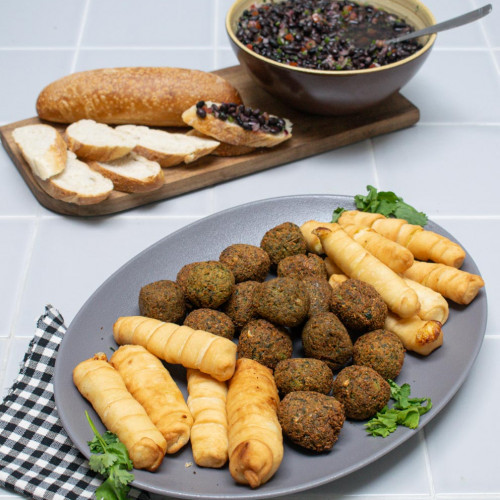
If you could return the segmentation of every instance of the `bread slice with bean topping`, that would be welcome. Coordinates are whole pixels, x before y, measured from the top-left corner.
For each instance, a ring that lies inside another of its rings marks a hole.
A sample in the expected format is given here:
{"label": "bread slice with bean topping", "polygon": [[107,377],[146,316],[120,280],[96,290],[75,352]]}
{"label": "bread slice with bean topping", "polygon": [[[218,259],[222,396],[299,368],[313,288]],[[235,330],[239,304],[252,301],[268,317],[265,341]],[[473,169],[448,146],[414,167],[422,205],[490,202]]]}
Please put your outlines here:
{"label": "bread slice with bean topping", "polygon": [[259,110],[254,110],[246,106],[232,103],[216,103],[209,101],[201,101],[186,110],[182,115],[184,122],[198,131],[219,141],[237,146],[258,147],[272,147],[292,137],[292,124],[289,120],[275,116]]}

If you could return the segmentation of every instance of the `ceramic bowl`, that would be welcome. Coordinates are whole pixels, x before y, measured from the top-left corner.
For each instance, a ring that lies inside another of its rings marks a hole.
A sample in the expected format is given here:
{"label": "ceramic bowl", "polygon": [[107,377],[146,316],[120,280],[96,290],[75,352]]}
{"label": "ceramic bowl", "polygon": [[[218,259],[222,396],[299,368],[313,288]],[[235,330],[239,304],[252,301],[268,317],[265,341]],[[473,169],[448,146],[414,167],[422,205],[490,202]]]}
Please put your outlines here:
{"label": "ceramic bowl", "polygon": [[[253,79],[269,93],[278,99],[299,110],[314,114],[327,115],[341,115],[359,112],[380,103],[399,90],[415,75],[428,57],[436,38],[435,34],[421,38],[422,48],[412,55],[400,61],[383,66],[359,70],[314,70],[291,66],[271,60],[255,53],[240,42],[235,35],[236,26],[243,11],[252,5],[262,3],[257,0],[236,0],[230,8],[226,17],[226,29],[233,49],[241,65],[247,69]],[[435,23],[435,18],[428,8],[418,0],[370,0],[369,4],[400,16],[416,29],[421,29]]]}

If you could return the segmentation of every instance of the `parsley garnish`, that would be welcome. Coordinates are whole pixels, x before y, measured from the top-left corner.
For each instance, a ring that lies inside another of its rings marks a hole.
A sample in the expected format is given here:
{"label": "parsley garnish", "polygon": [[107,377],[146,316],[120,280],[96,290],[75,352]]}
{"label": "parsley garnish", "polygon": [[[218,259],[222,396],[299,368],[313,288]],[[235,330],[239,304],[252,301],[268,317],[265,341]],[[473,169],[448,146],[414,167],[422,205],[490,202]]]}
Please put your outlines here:
{"label": "parsley garnish", "polygon": [[[382,191],[378,192],[377,189],[370,185],[367,186],[368,193],[366,196],[357,194],[354,199],[357,209],[361,211],[373,213],[379,213],[387,217],[394,217],[406,220],[408,223],[423,226],[425,226],[428,220],[426,215],[422,212],[418,212],[415,208],[404,202],[402,198],[397,196],[394,192],[388,191]],[[337,222],[339,217],[345,209],[339,207],[333,213],[332,222]]]}
{"label": "parsley garnish", "polygon": [[116,434],[107,431],[102,435],[98,432],[87,411],[86,416],[94,435],[93,441],[87,441],[92,454],[89,460],[90,469],[100,474],[106,478],[102,485],[96,490],[95,494],[97,500],[127,500],[130,488],[128,485],[135,477],[129,471],[134,467],[130,459],[125,445],[121,442]]}
{"label": "parsley garnish", "polygon": [[364,425],[369,435],[386,437],[391,433],[395,431],[398,425],[402,425],[414,429],[418,427],[420,416],[428,412],[433,407],[430,398],[410,398],[410,385],[406,383],[400,386],[391,380],[388,380],[391,390],[391,397],[395,402],[391,408],[386,406]]}

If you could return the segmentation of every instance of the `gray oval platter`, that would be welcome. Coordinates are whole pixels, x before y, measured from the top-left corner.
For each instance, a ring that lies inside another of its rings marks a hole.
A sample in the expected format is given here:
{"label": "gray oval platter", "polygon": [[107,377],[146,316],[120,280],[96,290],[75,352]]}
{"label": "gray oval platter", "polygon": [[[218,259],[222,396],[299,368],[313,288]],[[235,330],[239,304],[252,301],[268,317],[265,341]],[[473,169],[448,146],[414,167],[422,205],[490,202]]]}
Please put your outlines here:
{"label": "gray oval platter", "polygon": [[[329,221],[335,208],[339,206],[354,209],[353,197],[330,195],[305,195],[275,198],[250,203],[223,211],[198,221],[162,239],[136,256],[107,279],[84,304],[70,325],[60,347],[56,363],[54,381],[56,403],[62,423],[77,448],[88,458],[89,454],[87,442],[93,436],[85,417],[85,409],[103,431],[99,418],[71,382],[73,367],[101,350],[110,356],[117,346],[112,335],[112,326],[118,317],[139,314],[138,294],[142,285],[162,279],[175,280],[178,271],[186,263],[205,260],[217,260],[221,251],[232,243],[259,244],[262,237],[269,228],[288,220],[299,225],[310,219]],[[317,455],[303,451],[285,442],[285,453],[283,461],[275,476],[266,484],[254,490],[234,483],[227,466],[219,470],[201,468],[191,464],[193,460],[189,445],[175,455],[166,456],[159,470],[154,473],[134,470],[136,487],[156,493],[179,498],[216,499],[243,498],[247,499],[268,498],[306,490],[332,481],[355,471],[378,459],[415,435],[415,431],[402,427],[385,439],[367,436],[362,423],[346,422],[338,441],[330,452]],[[431,397],[433,409],[422,417],[420,428],[426,424],[444,408],[465,380],[480,349],[485,332],[487,307],[486,294],[484,288],[468,307],[450,304],[450,317],[444,328],[444,345],[426,358],[408,353],[397,383],[410,383],[413,397]],[[169,365],[168,369],[186,396],[185,370],[181,367]],[[477,266],[468,254],[462,269],[479,275]],[[427,228],[455,239],[435,223],[429,222]],[[300,356],[300,340],[295,350]]]}

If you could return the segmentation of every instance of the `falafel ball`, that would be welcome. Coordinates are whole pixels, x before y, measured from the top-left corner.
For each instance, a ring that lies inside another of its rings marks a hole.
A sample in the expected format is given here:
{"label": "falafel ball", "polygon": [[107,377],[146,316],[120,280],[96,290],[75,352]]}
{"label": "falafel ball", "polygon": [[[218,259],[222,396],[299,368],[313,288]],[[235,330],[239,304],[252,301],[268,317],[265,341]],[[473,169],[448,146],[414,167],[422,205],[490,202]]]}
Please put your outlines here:
{"label": "falafel ball", "polygon": [[169,280],[160,280],[144,285],[141,289],[139,295],[139,307],[141,315],[167,322],[178,323],[182,322],[186,312],[185,298],[182,289],[176,282]]}
{"label": "falafel ball", "polygon": [[278,418],[284,434],[292,442],[304,448],[318,452],[323,452],[331,449],[337,440],[345,420],[345,414],[341,403],[333,397],[311,391],[300,391],[287,394],[280,403],[278,409]]}
{"label": "falafel ball", "polygon": [[337,316],[330,312],[324,312],[311,317],[304,326],[302,332],[302,340],[304,351],[307,357],[311,357],[322,360],[329,366],[331,370],[335,371],[340,369],[349,362],[352,356],[353,345],[350,337],[346,329]]}
{"label": "falafel ball", "polygon": [[249,280],[261,282],[266,278],[271,266],[271,262],[268,253],[261,248],[253,245],[245,244],[233,244],[224,249],[220,255],[219,260],[230,268],[234,275],[237,283]]}
{"label": "falafel ball", "polygon": [[191,264],[193,265],[184,266],[179,273],[177,278],[180,282],[186,297],[195,307],[216,309],[229,299],[233,291],[235,284],[235,279],[230,269],[224,264],[218,261],[204,261]]}
{"label": "falafel ball", "polygon": [[241,328],[250,321],[258,317],[253,301],[254,292],[259,283],[256,281],[246,281],[236,284],[232,294],[226,303],[222,306],[224,311],[231,319],[237,328]]}
{"label": "falafel ball", "polygon": [[228,339],[232,340],[235,333],[235,326],[230,317],[220,311],[206,308],[192,310],[186,317],[183,324],[197,330],[203,330]]}
{"label": "falafel ball", "polygon": [[390,387],[387,381],[373,369],[366,366],[353,365],[344,368],[338,374],[333,383],[333,396],[343,404],[346,417],[355,420],[364,420],[372,417],[388,403],[391,395]]}
{"label": "falafel ball", "polygon": [[336,287],[332,295],[331,310],[336,314],[352,335],[356,336],[371,331],[383,328],[388,312],[387,306],[381,296],[372,285],[356,279],[348,279]]}
{"label": "falafel ball", "polygon": [[353,349],[353,363],[356,365],[368,366],[376,371],[385,379],[389,379],[394,380],[399,374],[403,366],[405,355],[405,349],[402,342],[396,334],[387,330],[379,329],[365,334],[359,337],[354,344]]}
{"label": "falafel ball", "polygon": [[268,230],[261,240],[260,247],[268,253],[272,266],[277,266],[282,259],[288,256],[306,253],[307,247],[305,239],[301,231],[299,226],[291,222],[285,222]]}
{"label": "falafel ball", "polygon": [[274,376],[277,387],[282,395],[297,391],[312,391],[327,394],[331,392],[333,381],[333,373],[326,363],[320,360],[312,358],[290,358],[279,362],[274,369]]}
{"label": "falafel ball", "polygon": [[284,326],[290,327],[294,327],[303,323],[307,316],[309,308],[309,296],[306,288],[301,281],[294,278],[275,278],[258,284],[254,292],[254,303],[257,313],[262,317],[273,323]]}
{"label": "falafel ball", "polygon": [[310,301],[308,316],[310,317],[323,312],[329,312],[333,290],[331,286],[325,278],[307,277],[302,279],[302,282],[307,289]]}
{"label": "falafel ball", "polygon": [[277,267],[277,275],[280,277],[291,277],[299,279],[302,279],[306,277],[314,277],[327,279],[328,277],[325,262],[318,254],[310,253],[306,255],[304,254],[291,255],[280,260]]}
{"label": "falafel ball", "polygon": [[237,351],[239,358],[250,358],[272,369],[275,367],[278,362],[291,357],[293,350],[293,344],[291,339],[284,328],[275,325],[263,319],[257,319],[251,321],[244,326],[240,333]]}

